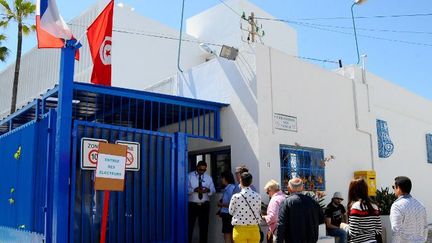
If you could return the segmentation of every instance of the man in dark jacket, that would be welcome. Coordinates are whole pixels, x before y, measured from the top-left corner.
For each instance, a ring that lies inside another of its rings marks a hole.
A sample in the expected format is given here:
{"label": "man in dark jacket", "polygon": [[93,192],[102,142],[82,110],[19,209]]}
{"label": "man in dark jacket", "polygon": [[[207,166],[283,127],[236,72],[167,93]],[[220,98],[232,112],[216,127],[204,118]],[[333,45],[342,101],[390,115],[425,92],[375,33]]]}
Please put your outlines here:
{"label": "man in dark jacket", "polygon": [[303,183],[300,178],[290,179],[288,184],[290,195],[283,203],[280,207],[277,230],[277,242],[280,243],[286,242],[287,243],[315,243],[318,239],[318,228],[319,224],[324,223],[324,215],[318,203],[311,197],[300,193],[303,189]]}

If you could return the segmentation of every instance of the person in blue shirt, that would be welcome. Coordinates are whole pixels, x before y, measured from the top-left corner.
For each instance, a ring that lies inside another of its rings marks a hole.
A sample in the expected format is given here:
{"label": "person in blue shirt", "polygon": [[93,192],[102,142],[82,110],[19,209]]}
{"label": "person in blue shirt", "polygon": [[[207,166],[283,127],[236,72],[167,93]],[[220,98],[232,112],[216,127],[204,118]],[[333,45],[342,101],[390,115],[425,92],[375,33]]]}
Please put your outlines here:
{"label": "person in blue shirt", "polygon": [[[240,180],[241,174],[245,172],[249,172],[249,170],[245,165],[241,165],[237,167],[236,166],[235,172],[235,176],[237,183],[235,184],[235,188],[233,192],[233,194],[239,193],[241,191]],[[250,185],[250,188],[254,191],[256,192],[256,188],[252,185]]]}
{"label": "person in blue shirt", "polygon": [[233,226],[231,223],[232,217],[229,213],[229,209],[228,209],[235,187],[235,183],[233,174],[229,171],[226,171],[221,174],[221,180],[222,184],[224,187],[222,199],[218,202],[218,206],[221,208],[220,211],[220,216],[222,219],[222,232],[224,235],[224,239],[225,243],[229,243],[233,242],[232,237]]}

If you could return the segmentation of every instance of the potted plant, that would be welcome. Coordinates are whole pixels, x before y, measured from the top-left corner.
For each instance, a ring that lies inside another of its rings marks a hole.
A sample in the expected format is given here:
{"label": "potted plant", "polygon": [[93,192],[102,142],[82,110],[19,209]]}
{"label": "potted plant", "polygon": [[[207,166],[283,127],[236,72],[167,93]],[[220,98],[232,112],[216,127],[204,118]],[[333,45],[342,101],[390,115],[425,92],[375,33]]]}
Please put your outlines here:
{"label": "potted plant", "polygon": [[391,226],[389,217],[390,213],[390,210],[393,203],[397,198],[397,196],[392,192],[390,192],[388,187],[376,190],[376,195],[374,201],[378,206],[380,210],[381,216],[381,220],[383,227],[384,231],[383,232],[383,238],[384,242],[391,242]]}

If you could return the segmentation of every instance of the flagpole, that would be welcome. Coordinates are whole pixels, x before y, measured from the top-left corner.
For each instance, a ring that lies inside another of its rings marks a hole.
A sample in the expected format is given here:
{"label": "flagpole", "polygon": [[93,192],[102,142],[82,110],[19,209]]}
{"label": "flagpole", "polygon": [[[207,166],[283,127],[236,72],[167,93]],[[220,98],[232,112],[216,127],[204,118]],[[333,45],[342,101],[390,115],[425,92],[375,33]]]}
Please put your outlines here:
{"label": "flagpole", "polygon": [[56,128],[56,139],[53,174],[53,180],[52,229],[52,242],[64,242],[65,239],[68,239],[69,231],[69,200],[64,200],[69,197],[69,185],[71,158],[70,154],[71,148],[72,124],[72,110],[73,88],[74,69],[75,59],[74,61],[75,51],[82,45],[76,45],[76,40],[72,39],[65,42],[65,46],[62,48],[61,55],[60,71],[58,97],[57,117]]}

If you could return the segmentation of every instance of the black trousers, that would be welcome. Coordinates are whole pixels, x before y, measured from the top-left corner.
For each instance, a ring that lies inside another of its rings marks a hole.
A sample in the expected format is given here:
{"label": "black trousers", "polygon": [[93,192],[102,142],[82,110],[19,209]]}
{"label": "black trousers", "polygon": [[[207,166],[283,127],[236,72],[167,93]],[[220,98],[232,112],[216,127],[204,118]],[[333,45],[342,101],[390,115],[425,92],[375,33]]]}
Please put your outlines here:
{"label": "black trousers", "polygon": [[200,204],[189,202],[188,221],[188,226],[189,226],[188,230],[189,242],[192,243],[192,239],[194,228],[195,223],[197,218],[198,218],[199,230],[199,243],[207,243],[208,233],[209,218],[210,204],[211,203],[207,202]]}

